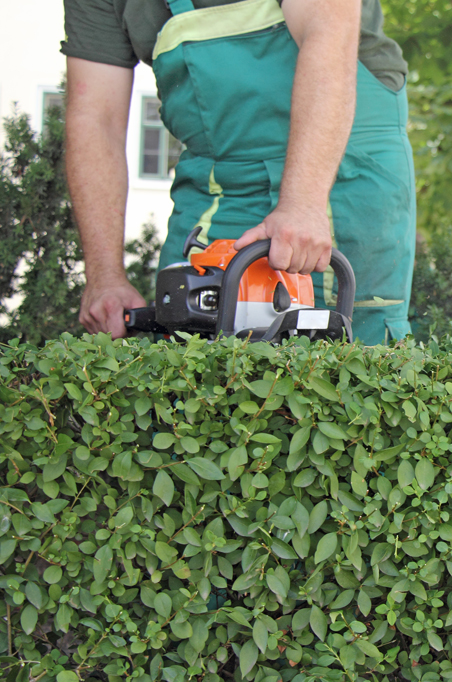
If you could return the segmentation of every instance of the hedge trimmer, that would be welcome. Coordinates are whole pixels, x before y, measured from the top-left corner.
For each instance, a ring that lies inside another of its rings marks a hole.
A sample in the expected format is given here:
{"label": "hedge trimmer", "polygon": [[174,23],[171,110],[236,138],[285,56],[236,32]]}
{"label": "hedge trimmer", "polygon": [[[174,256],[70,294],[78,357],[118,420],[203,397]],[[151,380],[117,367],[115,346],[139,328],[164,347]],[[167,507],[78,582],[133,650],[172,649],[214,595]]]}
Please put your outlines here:
{"label": "hedge trimmer", "polygon": [[124,310],[125,325],[128,330],[172,334],[182,331],[201,334],[210,338],[235,335],[244,338],[250,335],[251,341],[267,341],[280,343],[282,339],[297,335],[307,335],[312,341],[320,338],[343,339],[344,331],[348,342],[352,341],[351,323],[355,291],[355,278],[351,265],[344,255],[333,248],[331,264],[338,282],[337,306],[334,311],[315,307],[312,276],[275,271],[268,264],[270,240],[258,241],[237,252],[233,247],[234,240],[217,240],[207,247],[196,239],[202,228],[198,227],[189,234],[182,253],[186,259],[193,247],[202,251],[191,255],[190,262],[176,263],[161,270],[157,277],[155,306]]}

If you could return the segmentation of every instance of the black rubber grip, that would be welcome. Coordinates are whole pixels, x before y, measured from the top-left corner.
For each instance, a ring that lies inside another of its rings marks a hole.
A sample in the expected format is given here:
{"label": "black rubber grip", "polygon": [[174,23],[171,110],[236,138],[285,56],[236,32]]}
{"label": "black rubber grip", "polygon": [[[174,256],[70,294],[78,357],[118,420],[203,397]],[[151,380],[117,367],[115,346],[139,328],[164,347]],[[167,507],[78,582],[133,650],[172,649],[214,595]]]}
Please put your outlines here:
{"label": "black rubber grip", "polygon": [[[234,335],[234,327],[237,303],[241,278],[248,267],[257,260],[268,255],[270,249],[271,239],[255,242],[241,249],[231,261],[225,271],[221,288],[216,331],[217,335],[221,333],[226,336]],[[356,284],[353,270],[347,258],[336,249],[332,249],[331,265],[338,280],[338,293],[336,310],[350,320],[352,319]]]}

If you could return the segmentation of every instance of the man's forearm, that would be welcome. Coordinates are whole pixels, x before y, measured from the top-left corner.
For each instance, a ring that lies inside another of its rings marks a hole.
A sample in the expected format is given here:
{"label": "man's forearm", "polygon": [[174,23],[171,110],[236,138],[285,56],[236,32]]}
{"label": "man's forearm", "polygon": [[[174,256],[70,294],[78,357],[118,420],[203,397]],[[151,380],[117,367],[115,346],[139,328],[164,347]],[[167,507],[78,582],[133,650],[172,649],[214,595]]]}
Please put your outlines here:
{"label": "man's forearm", "polygon": [[245,233],[235,244],[235,248],[240,249],[258,239],[271,238],[269,262],[274,269],[307,274],[313,271],[323,272],[330,262],[332,241],[327,211],[328,196],[347,142],[353,120],[355,100],[357,56],[361,0],[283,0],[282,8],[289,31],[300,49],[296,67],[292,97],[289,141],[278,205],[260,224]]}
{"label": "man's forearm", "polygon": [[67,127],[67,176],[75,214],[81,237],[85,260],[85,269],[88,282],[94,284],[99,281],[113,280],[123,273],[124,219],[128,185],[124,141],[109,134],[108,128],[89,117],[68,114]]}
{"label": "man's forearm", "polygon": [[291,113],[291,127],[284,174],[281,188],[280,201],[282,205],[292,204],[310,207],[325,206],[347,143],[353,121],[356,96],[357,49],[359,37],[359,8],[349,0],[350,19],[338,28],[336,21],[329,21],[321,16],[312,22],[313,28],[305,33],[302,24],[298,30],[297,17],[288,0],[284,0],[282,8],[286,7],[288,26],[300,47],[293,87]]}
{"label": "man's forearm", "polygon": [[145,306],[145,300],[127,281],[123,264],[124,221],[127,192],[127,172],[125,148],[130,98],[134,75],[129,69],[68,57],[68,102],[66,118],[67,172],[71,196],[83,246],[87,284],[82,299],[79,320],[91,334],[100,331],[112,333],[113,338],[126,335],[123,319],[123,309]]}

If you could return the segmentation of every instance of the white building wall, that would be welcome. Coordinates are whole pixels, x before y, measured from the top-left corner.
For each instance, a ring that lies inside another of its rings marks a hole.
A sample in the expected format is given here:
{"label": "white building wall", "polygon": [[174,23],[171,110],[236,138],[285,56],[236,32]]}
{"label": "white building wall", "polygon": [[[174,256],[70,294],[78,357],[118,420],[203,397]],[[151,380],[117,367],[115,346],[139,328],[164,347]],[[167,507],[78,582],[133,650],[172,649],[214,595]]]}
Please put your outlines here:
{"label": "white building wall", "polygon": [[[0,120],[12,114],[12,102],[17,102],[20,111],[29,114],[32,127],[38,132],[42,130],[43,92],[56,92],[65,72],[65,57],[59,52],[60,41],[64,39],[64,16],[62,0],[0,0]],[[156,95],[155,81],[151,69],[140,64],[135,70],[135,82],[131,105],[127,152],[129,167],[129,197],[126,216],[126,240],[139,236],[142,224],[148,221],[152,212],[161,240],[165,237],[167,220],[172,209],[172,203],[169,196],[170,179],[144,179],[139,177],[139,155],[142,95]],[[4,132],[1,126],[0,135],[0,147],[3,148]]]}

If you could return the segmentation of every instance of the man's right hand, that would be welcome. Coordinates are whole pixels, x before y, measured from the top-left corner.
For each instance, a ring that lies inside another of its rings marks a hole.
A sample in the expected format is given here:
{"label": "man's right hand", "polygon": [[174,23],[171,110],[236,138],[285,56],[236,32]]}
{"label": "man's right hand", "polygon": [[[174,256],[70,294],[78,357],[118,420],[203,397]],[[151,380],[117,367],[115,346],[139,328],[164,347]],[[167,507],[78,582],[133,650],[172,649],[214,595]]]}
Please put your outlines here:
{"label": "man's right hand", "polygon": [[128,281],[125,279],[119,283],[105,283],[87,286],[82,298],[79,320],[89,333],[96,333],[100,331],[107,333],[111,332],[113,339],[128,336],[123,319],[124,309],[143,307],[147,305],[146,301]]}

